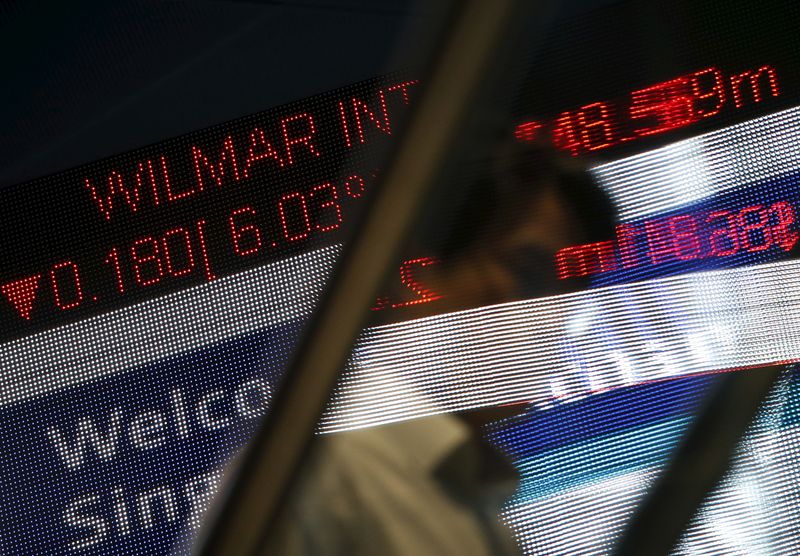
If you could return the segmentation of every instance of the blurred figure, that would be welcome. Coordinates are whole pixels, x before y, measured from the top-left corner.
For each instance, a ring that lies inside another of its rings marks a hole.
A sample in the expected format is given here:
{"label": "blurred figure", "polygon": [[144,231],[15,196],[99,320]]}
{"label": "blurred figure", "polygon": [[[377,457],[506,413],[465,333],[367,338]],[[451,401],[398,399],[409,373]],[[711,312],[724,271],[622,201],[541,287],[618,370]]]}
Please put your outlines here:
{"label": "blurred figure", "polygon": [[415,251],[429,253],[432,245],[441,264],[432,266],[425,278],[433,290],[444,293],[443,298],[427,310],[428,314],[464,309],[572,291],[576,288],[576,279],[565,282],[557,278],[555,255],[563,247],[611,239],[615,236],[615,214],[609,198],[594,182],[582,163],[537,143],[509,139],[497,141],[499,146],[484,160],[478,161],[464,173],[475,177],[469,180],[460,206],[444,232],[434,230],[421,239]]}
{"label": "blurred figure", "polygon": [[[524,404],[435,416],[317,437],[303,474],[268,540],[266,555],[445,555],[476,556],[520,554],[509,529],[499,519],[501,509],[517,488],[518,476],[511,462],[483,439],[482,429],[487,423],[522,412]],[[421,304],[415,317],[561,292],[554,265],[555,254],[561,247],[613,237],[614,221],[609,201],[575,160],[561,158],[541,145],[503,140],[486,160],[476,162],[459,208],[444,233],[435,229],[418,240],[428,254],[433,245],[441,264],[431,266],[425,281],[444,297],[434,303]]]}

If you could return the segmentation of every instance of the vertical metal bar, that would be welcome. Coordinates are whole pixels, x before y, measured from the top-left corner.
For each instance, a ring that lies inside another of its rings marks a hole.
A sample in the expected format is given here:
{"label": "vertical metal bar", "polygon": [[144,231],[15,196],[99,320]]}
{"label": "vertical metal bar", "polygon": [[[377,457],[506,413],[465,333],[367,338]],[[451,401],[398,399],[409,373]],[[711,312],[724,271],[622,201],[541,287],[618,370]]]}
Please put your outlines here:
{"label": "vertical metal bar", "polygon": [[680,444],[667,467],[657,479],[645,499],[632,518],[613,553],[617,556],[651,556],[671,554],[702,502],[724,476],[740,441],[766,397],[785,367],[778,366],[732,372],[721,377],[718,384]]}
{"label": "vertical metal bar", "polygon": [[199,554],[251,555],[257,552],[308,446],[321,413],[385,275],[429,193],[440,180],[447,165],[452,163],[453,146],[470,134],[469,123],[481,108],[479,100],[501,84],[490,78],[503,63],[501,59],[509,54],[509,44],[521,31],[531,3],[523,0],[469,0],[459,2],[427,74],[419,100],[359,231],[343,253],[326,297],[322,301],[287,371],[287,377],[264,425],[252,441],[239,467],[238,475],[206,533]]}

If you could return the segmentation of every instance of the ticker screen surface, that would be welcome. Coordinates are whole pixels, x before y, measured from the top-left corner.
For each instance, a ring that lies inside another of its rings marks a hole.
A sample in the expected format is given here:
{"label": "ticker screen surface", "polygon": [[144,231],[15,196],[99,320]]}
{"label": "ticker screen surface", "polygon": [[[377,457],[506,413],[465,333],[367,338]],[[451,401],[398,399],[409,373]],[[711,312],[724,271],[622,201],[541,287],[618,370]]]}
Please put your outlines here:
{"label": "ticker screen surface", "polygon": [[[493,439],[515,456],[524,481],[504,516],[527,553],[604,553],[685,429],[709,382],[707,374],[800,360],[800,327],[796,321],[800,184],[800,82],[793,33],[798,14],[762,7],[718,13],[694,6],[665,18],[661,36],[619,32],[635,24],[626,2],[558,22],[530,62],[528,89],[519,94],[508,134],[520,141],[543,140],[586,164],[617,207],[618,225],[614,240],[564,248],[550,268],[569,292],[418,319],[412,310],[449,296],[426,285],[425,270],[442,262],[424,251],[397,262],[398,293],[377,298],[372,309],[394,323],[365,329],[319,429],[327,433],[456,410],[519,402],[532,404],[526,415],[492,431]],[[2,457],[2,548],[12,553],[169,553],[195,531],[220,484],[224,466],[265,415],[297,336],[314,308],[345,239],[381,170],[380,165],[421,85],[414,75],[389,75],[326,93],[0,191],[0,398]],[[679,548],[686,553],[788,553],[796,515],[797,379],[789,372],[746,439],[729,478],[707,502]]]}

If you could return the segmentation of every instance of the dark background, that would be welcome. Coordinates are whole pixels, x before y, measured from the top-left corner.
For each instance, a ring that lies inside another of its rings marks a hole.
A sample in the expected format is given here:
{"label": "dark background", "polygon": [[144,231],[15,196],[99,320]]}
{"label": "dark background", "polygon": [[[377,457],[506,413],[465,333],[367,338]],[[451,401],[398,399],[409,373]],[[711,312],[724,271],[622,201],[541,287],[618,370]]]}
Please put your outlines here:
{"label": "dark background", "polygon": [[[404,65],[417,37],[412,31],[434,16],[433,7],[447,2],[414,2],[410,0],[234,0],[79,2],[6,0],[0,4],[0,186],[21,182],[371,77]],[[560,3],[553,20],[578,17],[572,27],[583,27],[578,38],[553,26],[538,61],[543,63],[535,87],[540,106],[556,101],[564,109],[564,90],[590,92],[591,101],[608,98],[616,80],[630,81],[633,70],[645,85],[682,68],[696,69],[702,58],[719,60],[732,56],[779,46],[797,31],[797,8],[786,2],[725,2],[574,0]],[[595,60],[576,73],[559,58],[564,47],[583,50]],[[625,58],[598,57],[598,38],[602,35],[606,53],[610,35]],[[632,66],[630,53],[635,51],[637,63]]]}
{"label": "dark background", "polygon": [[20,182],[382,74],[391,64],[393,48],[409,22],[425,12],[412,12],[404,0],[326,0],[289,2],[197,1],[87,2],[4,2],[0,8],[0,123],[0,186]]}
{"label": "dark background", "polygon": [[[81,2],[8,0],[0,3],[0,130],[0,186],[17,183],[365,79],[405,65],[419,37],[415,30],[426,24],[448,1],[376,0],[229,0]],[[630,3],[611,0],[575,0],[558,3],[557,18],[591,11],[600,6]]]}

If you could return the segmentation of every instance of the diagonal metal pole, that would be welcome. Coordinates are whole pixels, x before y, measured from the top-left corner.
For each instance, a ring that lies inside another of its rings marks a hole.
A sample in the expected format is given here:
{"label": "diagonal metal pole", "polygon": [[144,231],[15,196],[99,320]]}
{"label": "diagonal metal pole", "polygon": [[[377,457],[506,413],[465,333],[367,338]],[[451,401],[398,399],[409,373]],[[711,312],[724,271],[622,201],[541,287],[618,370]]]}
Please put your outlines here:
{"label": "diagonal metal pole", "polygon": [[257,553],[290,487],[336,379],[367,316],[368,309],[425,200],[453,164],[453,152],[475,134],[476,119],[498,89],[509,88],[508,75],[498,72],[513,53],[510,47],[532,19],[529,0],[468,0],[457,2],[445,34],[440,37],[420,97],[387,168],[361,226],[343,253],[329,288],[298,347],[269,416],[245,452],[232,487],[227,492],[199,547],[198,554],[250,555]]}
{"label": "diagonal metal pole", "polygon": [[657,479],[643,502],[634,514],[613,553],[616,556],[658,556],[671,554],[706,496],[718,485],[730,467],[730,461],[749,426],[785,367],[773,366],[730,372],[722,376],[699,414],[682,440],[667,467]]}

